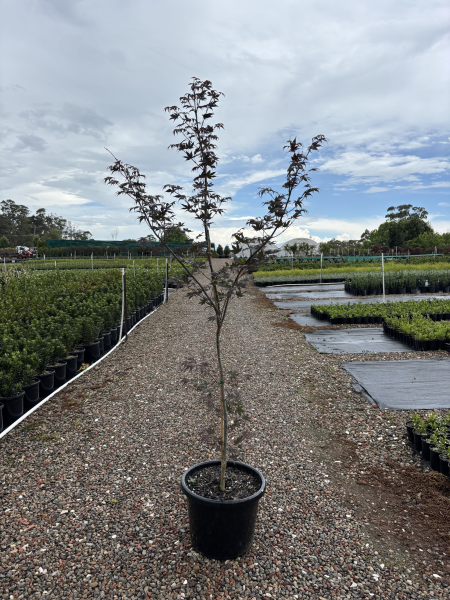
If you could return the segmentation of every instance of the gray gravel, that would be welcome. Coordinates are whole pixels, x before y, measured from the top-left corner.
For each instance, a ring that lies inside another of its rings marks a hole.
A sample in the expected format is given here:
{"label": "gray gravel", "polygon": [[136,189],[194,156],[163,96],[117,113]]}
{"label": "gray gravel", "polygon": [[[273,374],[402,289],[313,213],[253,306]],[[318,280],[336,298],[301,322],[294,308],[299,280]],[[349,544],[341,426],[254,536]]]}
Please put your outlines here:
{"label": "gray gravel", "polygon": [[[246,446],[241,459],[261,469],[267,478],[267,492],[261,503],[254,545],[246,555],[234,561],[213,561],[196,554],[191,548],[185,501],[179,489],[182,472],[194,463],[217,457],[199,440],[199,431],[209,416],[190,391],[180,384],[180,363],[186,356],[211,357],[214,348],[212,327],[205,319],[206,309],[180,291],[130,335],[129,342],[49,402],[1,441],[0,599],[23,598],[162,598],[236,599],[287,598],[372,598],[413,599],[450,597],[441,577],[423,576],[401,552],[375,542],[347,492],[347,480],[317,455],[322,443],[313,424],[318,412],[305,400],[308,383],[302,383],[299,377],[319,371],[325,357],[316,354],[298,331],[272,325],[283,313],[264,307],[262,292],[253,287],[244,298],[233,302],[223,336],[224,364],[253,376],[245,390],[247,410],[253,415],[251,440]],[[343,375],[346,395],[341,402],[347,402],[348,383]]]}

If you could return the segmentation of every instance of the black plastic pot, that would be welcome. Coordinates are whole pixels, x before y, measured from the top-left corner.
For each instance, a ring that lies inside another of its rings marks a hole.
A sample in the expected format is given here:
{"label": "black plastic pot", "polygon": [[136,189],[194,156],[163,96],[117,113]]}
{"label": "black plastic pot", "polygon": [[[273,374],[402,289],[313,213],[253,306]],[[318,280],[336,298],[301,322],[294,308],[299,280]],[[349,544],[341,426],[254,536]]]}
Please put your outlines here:
{"label": "black plastic pot", "polygon": [[253,540],[258,507],[258,503],[264,492],[266,483],[264,477],[257,469],[240,462],[228,462],[228,466],[234,466],[259,477],[261,482],[260,489],[253,495],[242,500],[220,501],[208,499],[197,495],[187,487],[186,481],[193,473],[209,466],[220,465],[220,461],[215,460],[201,463],[193,466],[184,473],[181,482],[181,488],[188,500],[188,509],[191,541],[195,551],[200,552],[209,558],[225,560],[234,558],[243,554],[250,548]]}
{"label": "black plastic pot", "polygon": [[419,292],[419,288],[417,287],[413,287],[409,288],[409,293],[414,294],[418,294]]}
{"label": "black plastic pot", "polygon": [[356,317],[354,318],[355,320],[355,324],[361,324],[361,317]]}
{"label": "black plastic pot", "polygon": [[369,322],[369,317],[361,317],[361,323],[364,324],[368,324]]}
{"label": "black plastic pot", "polygon": [[118,328],[114,328],[110,331],[110,335],[111,347],[114,347],[117,343],[118,339],[119,329]]}
{"label": "black plastic pot", "polygon": [[21,391],[21,393],[11,397],[1,399],[1,403],[3,404],[3,425],[5,429],[10,425],[14,423],[17,419],[23,415],[24,409],[24,397],[25,393]]}
{"label": "black plastic pot", "polygon": [[24,396],[24,411],[27,411],[34,407],[39,402],[40,388],[40,383],[38,378],[30,384],[23,386]]}
{"label": "black plastic pot", "polygon": [[71,379],[76,376],[78,369],[77,364],[78,366],[78,360],[76,355],[71,355],[66,357],[61,361],[58,362],[65,362],[66,364],[66,381],[70,380]]}
{"label": "black plastic pot", "polygon": [[417,340],[417,345],[419,350],[425,351],[429,350],[429,342],[426,340]]}
{"label": "black plastic pot", "polygon": [[414,432],[413,421],[410,421],[406,422],[406,427],[408,439],[410,443],[414,444]]}
{"label": "black plastic pot", "polygon": [[439,455],[440,463],[440,472],[444,475],[449,476],[449,461],[448,457],[444,454]]}
{"label": "black plastic pot", "polygon": [[434,286],[428,286],[428,293],[436,293],[436,287]]}
{"label": "black plastic pot", "polygon": [[428,461],[430,460],[430,441],[429,437],[422,437],[422,456],[423,460]]}
{"label": "black plastic pot", "polygon": [[100,355],[101,356],[105,355],[104,354],[104,339],[103,335],[101,336],[99,336],[98,341],[99,339]]}
{"label": "black plastic pot", "polygon": [[3,421],[3,411],[4,407],[3,403],[0,403],[0,433],[2,432],[4,428]]}
{"label": "black plastic pot", "polygon": [[107,332],[103,333],[104,352],[106,353],[110,350],[112,346],[111,341],[111,332]]}
{"label": "black plastic pot", "polygon": [[402,288],[398,288],[398,293],[401,294],[406,294],[406,287],[400,287]]}
{"label": "black plastic pot", "polygon": [[84,347],[85,351],[84,360],[87,363],[92,364],[98,360],[101,356],[100,351],[100,341],[96,340],[95,342]]}
{"label": "black plastic pot", "polygon": [[54,371],[48,371],[41,375],[37,375],[37,379],[40,381],[39,390],[40,398],[43,399],[50,395],[54,390]]}
{"label": "black plastic pot", "polygon": [[414,443],[416,451],[419,452],[422,450],[422,441],[421,434],[416,432],[414,429]]}
{"label": "black plastic pot", "polygon": [[384,323],[383,322],[383,318],[382,316],[379,316],[375,317],[375,323],[380,324]]}
{"label": "black plastic pot", "polygon": [[440,459],[439,457],[440,453],[438,449],[430,447],[430,467],[434,470],[439,472],[440,470]]}
{"label": "black plastic pot", "polygon": [[54,390],[58,389],[61,386],[66,383],[66,363],[63,359],[62,361],[54,365],[50,365],[46,368],[49,370],[54,370]]}
{"label": "black plastic pot", "polygon": [[76,350],[71,353],[76,356],[77,360],[77,371],[80,369],[84,361],[85,349],[83,348],[77,348]]}

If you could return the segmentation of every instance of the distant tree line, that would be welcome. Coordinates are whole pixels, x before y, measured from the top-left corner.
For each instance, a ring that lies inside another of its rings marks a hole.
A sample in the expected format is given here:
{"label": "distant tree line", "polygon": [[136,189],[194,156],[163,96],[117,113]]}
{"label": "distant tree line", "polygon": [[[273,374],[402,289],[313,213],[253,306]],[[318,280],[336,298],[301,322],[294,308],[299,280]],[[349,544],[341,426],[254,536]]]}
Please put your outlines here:
{"label": "distant tree line", "polygon": [[47,213],[44,208],[37,209],[34,215],[27,206],[23,205],[17,204],[11,199],[0,201],[0,248],[13,247],[20,245],[31,246],[38,246],[38,242],[44,242],[48,239],[89,240],[92,236],[89,231],[82,231],[76,228],[71,222],[57,215]]}
{"label": "distant tree line", "polygon": [[366,229],[359,240],[347,240],[343,241],[334,239],[320,244],[320,251],[327,255],[369,254],[376,255],[392,253],[417,255],[434,253],[436,249],[439,254],[450,253],[450,233],[439,234],[435,232],[427,220],[428,212],[422,207],[414,207],[410,204],[406,204],[395,207],[391,206],[387,210],[386,219],[378,228],[371,231]]}

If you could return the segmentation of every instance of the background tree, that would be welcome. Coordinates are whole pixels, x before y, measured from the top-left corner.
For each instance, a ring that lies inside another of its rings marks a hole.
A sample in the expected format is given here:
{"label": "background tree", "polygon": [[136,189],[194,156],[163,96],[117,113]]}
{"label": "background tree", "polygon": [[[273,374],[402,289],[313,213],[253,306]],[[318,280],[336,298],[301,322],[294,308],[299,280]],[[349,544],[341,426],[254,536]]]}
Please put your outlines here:
{"label": "background tree", "polygon": [[[226,390],[233,390],[231,383],[225,389],[225,375],[222,360],[221,333],[231,298],[242,296],[247,272],[263,260],[265,247],[277,237],[284,234],[291,224],[305,212],[303,201],[319,190],[310,186],[310,172],[317,169],[307,169],[311,153],[317,151],[325,140],[323,135],[315,136],[306,151],[295,138],[288,141],[285,149],[289,158],[286,179],[281,192],[268,187],[258,191],[267,212],[261,217],[250,219],[246,225],[253,232],[250,237],[241,229],[234,234],[233,253],[238,256],[244,249],[251,249],[248,258],[228,263],[216,272],[212,262],[211,227],[215,217],[224,213],[223,205],[230,199],[214,191],[214,180],[219,159],[216,153],[217,132],[224,127],[221,123],[209,124],[222,93],[213,89],[211,82],[194,78],[189,92],[180,98],[180,106],[165,107],[175,125],[174,134],[181,136],[181,141],[169,146],[182,154],[186,161],[191,162],[193,175],[192,188],[187,194],[181,186],[170,184],[163,188],[174,200],[168,202],[160,195],[147,195],[144,177],[137,168],[117,159],[109,168],[111,175],[105,178],[105,183],[117,187],[117,195],[128,195],[135,205],[130,209],[138,213],[140,222],[145,222],[158,240],[162,241],[167,231],[173,227],[184,228],[183,223],[176,222],[175,205],[179,204],[189,217],[200,221],[203,232],[194,240],[193,250],[197,252],[205,245],[206,268],[200,278],[196,269],[201,265],[194,257],[190,261],[166,246],[168,251],[180,264],[189,278],[188,297],[199,297],[201,303],[210,309],[209,320],[215,323],[217,371],[214,393],[219,397],[220,431],[217,439],[214,426],[205,432],[209,439],[219,442],[221,458],[220,488],[224,491],[229,439],[228,411],[231,415],[231,426],[242,418],[243,407]],[[186,368],[195,371],[202,368],[193,359],[186,362]],[[300,196],[295,197],[295,190],[302,184],[304,188]],[[204,399],[211,405],[211,395],[207,392]],[[242,439],[242,434],[233,441],[238,445]],[[228,374],[228,382],[233,375]]]}
{"label": "background tree", "polygon": [[229,258],[231,253],[230,248],[227,244],[224,249],[224,256],[225,258]]}
{"label": "background tree", "polygon": [[286,252],[291,255],[295,257],[298,256],[300,249],[299,251],[299,247],[297,243],[291,244],[286,243],[283,247]]}
{"label": "background tree", "polygon": [[187,235],[185,230],[178,226],[168,227],[168,228],[164,235],[162,239],[162,243],[166,243],[170,242],[175,243],[183,243],[187,245],[191,243],[191,241]]}
{"label": "background tree", "polygon": [[10,247],[10,243],[7,237],[3,235],[3,236],[0,237],[0,248],[6,248]]}
{"label": "background tree", "polygon": [[221,244],[220,243],[217,247],[217,255],[220,257],[218,258],[222,258],[224,254],[224,250]]}

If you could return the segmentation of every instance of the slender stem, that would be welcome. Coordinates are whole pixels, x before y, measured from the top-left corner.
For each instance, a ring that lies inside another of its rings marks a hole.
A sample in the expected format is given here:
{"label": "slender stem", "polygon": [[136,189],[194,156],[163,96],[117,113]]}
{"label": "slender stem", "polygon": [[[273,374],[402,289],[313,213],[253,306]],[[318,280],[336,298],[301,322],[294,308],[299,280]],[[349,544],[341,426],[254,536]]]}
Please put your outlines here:
{"label": "slender stem", "polygon": [[221,328],[218,327],[216,334],[216,345],[218,365],[219,375],[219,385],[221,408],[221,463],[220,486],[221,491],[225,491],[225,475],[227,463],[227,444],[228,440],[227,419],[227,410],[224,387],[224,377],[221,356],[220,340]]}

